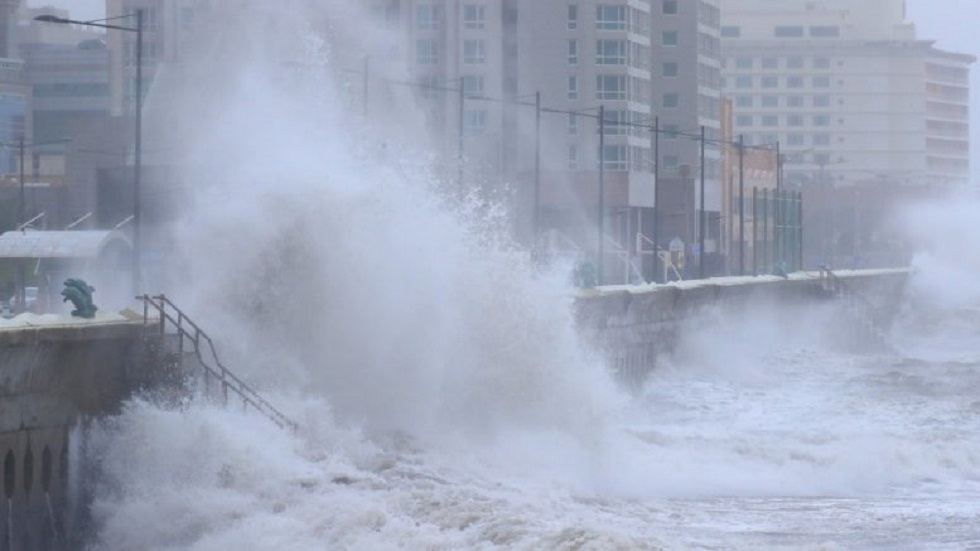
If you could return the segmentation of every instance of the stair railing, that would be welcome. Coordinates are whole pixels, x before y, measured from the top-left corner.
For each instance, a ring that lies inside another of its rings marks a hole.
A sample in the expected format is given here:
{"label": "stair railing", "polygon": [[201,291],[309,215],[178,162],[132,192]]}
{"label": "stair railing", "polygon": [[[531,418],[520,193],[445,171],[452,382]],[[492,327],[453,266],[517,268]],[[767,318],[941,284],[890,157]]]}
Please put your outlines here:
{"label": "stair railing", "polygon": [[[154,296],[143,295],[136,298],[143,302],[144,325],[151,324],[151,306],[159,315],[158,323],[160,335],[165,335],[168,321],[174,328],[180,340],[182,351],[184,340],[189,341],[193,346],[194,353],[203,370],[206,394],[210,394],[211,380],[215,379],[220,383],[221,397],[224,407],[228,405],[229,392],[237,396],[242,402],[244,408],[252,407],[282,428],[296,431],[298,425],[270,403],[226,367],[219,359],[213,339],[169,299],[164,294]],[[205,354],[211,358],[206,359]]]}

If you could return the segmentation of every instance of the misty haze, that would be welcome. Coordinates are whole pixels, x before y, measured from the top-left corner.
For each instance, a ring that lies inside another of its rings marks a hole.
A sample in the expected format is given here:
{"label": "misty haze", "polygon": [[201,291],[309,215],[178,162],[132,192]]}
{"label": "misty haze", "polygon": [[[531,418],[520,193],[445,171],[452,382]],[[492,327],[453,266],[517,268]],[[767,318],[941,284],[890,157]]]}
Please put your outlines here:
{"label": "misty haze", "polygon": [[980,16],[980,7],[951,0],[0,0],[0,422],[0,454],[5,454],[0,545],[12,550],[443,549],[980,549],[980,252],[971,79],[976,63],[976,39],[962,22]]}

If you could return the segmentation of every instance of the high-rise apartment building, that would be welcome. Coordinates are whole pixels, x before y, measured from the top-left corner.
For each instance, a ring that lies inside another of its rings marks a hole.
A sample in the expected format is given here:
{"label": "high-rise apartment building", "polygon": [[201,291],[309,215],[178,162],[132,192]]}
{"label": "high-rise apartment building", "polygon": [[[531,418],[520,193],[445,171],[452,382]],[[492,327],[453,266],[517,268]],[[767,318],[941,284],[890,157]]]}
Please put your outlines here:
{"label": "high-rise apartment building", "polygon": [[[435,128],[442,129],[448,152],[460,149],[454,140],[461,129],[466,157],[481,153],[506,177],[515,177],[526,198],[531,201],[536,167],[540,167],[540,229],[558,232],[563,242],[576,242],[584,252],[597,249],[599,186],[602,181],[607,266],[621,268],[636,251],[635,242],[654,239],[654,120],[659,119],[661,129],[696,134],[704,124],[709,140],[719,137],[720,73],[720,13],[717,0],[680,1],[660,0],[542,0],[531,2],[508,0],[376,0],[371,7],[376,21],[400,31],[412,77],[432,87],[429,97]],[[659,143],[661,174],[679,182],[682,164],[696,170],[700,164],[699,142],[666,133]],[[706,155],[708,211],[720,210],[719,147],[711,141]],[[535,148],[535,97],[540,94],[542,146],[539,157]],[[659,191],[686,197],[691,178]],[[600,147],[598,113],[604,110],[601,178],[599,172]],[[437,90],[462,83],[461,99]],[[524,105],[488,101],[475,96],[519,101]],[[693,212],[683,214],[693,223]],[[695,202],[685,199],[688,209]]]}
{"label": "high-rise apartment building", "polygon": [[914,184],[940,184],[966,179],[969,172],[968,105],[971,56],[938,50],[931,41],[917,39],[914,26],[905,20],[905,0],[725,0],[723,13],[724,91],[734,102],[736,134],[744,134],[748,143],[779,141],[785,153],[784,172],[786,185],[799,186],[814,182],[848,185],[877,180]]}

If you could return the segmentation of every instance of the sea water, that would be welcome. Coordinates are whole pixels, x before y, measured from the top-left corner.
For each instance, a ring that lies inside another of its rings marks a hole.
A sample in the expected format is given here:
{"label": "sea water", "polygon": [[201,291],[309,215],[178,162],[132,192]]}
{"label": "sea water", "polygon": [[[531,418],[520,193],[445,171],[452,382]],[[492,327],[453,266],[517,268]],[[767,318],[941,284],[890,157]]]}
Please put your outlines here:
{"label": "sea water", "polygon": [[[207,54],[161,75],[148,104],[149,142],[175,153],[183,168],[179,191],[184,205],[169,237],[177,245],[165,291],[214,334],[224,361],[301,425],[289,434],[256,414],[192,403],[176,410],[139,400],[87,435],[87,460],[96,465],[93,549],[213,550],[400,549],[965,549],[980,547],[980,344],[980,288],[971,254],[948,248],[943,232],[979,235],[968,208],[931,204],[907,218],[922,251],[891,337],[899,352],[875,355],[853,353],[822,337],[827,318],[802,313],[792,331],[775,320],[781,306],[706,319],[685,329],[678,355],[661,359],[641,389],[620,388],[599,356],[579,341],[572,317],[566,265],[540,270],[507,238],[507,204],[459,185],[442,171],[438,145],[423,139],[411,95],[396,86],[386,88],[387,115],[364,121],[343,95],[349,82],[336,76],[350,57],[308,28],[307,3],[291,0],[275,11],[265,2],[241,2],[202,43]],[[342,2],[325,2],[329,9],[350,9]],[[352,18],[337,33],[358,27]]]}

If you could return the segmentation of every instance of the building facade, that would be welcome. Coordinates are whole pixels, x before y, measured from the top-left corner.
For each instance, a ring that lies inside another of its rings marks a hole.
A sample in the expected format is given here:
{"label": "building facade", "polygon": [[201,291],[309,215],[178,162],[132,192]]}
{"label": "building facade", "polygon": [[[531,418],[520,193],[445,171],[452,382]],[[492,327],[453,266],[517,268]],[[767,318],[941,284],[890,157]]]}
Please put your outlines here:
{"label": "building facade", "polygon": [[[523,234],[531,233],[590,255],[602,247],[608,273],[652,274],[653,242],[665,245],[673,236],[656,236],[654,219],[657,191],[687,197],[700,164],[699,141],[680,138],[684,131],[696,134],[704,124],[710,144],[706,155],[707,207],[717,222],[721,202],[720,187],[719,109],[720,87],[720,14],[718,1],[596,0],[517,2],[513,0],[377,0],[369,8],[376,22],[398,32],[412,77],[421,83],[431,128],[441,133],[446,153],[463,152],[468,167],[476,163],[516,186]],[[655,168],[673,182],[671,189],[657,190]],[[685,217],[685,228],[695,226],[695,213],[664,213],[662,217]],[[459,97],[442,89],[456,88],[461,84]],[[656,123],[662,131],[659,141],[653,131]],[[478,179],[478,170],[466,174]],[[597,231],[600,218],[604,232]],[[539,97],[541,110],[534,109]]]}
{"label": "building facade", "polygon": [[727,0],[723,14],[724,92],[734,101],[735,134],[743,134],[749,143],[779,141],[784,152],[784,172],[786,185],[854,185],[870,180],[922,183],[945,183],[969,177],[968,107],[969,89],[968,71],[974,57],[938,50],[932,42],[917,39],[914,26],[905,20],[905,0],[867,2],[845,0]]}

